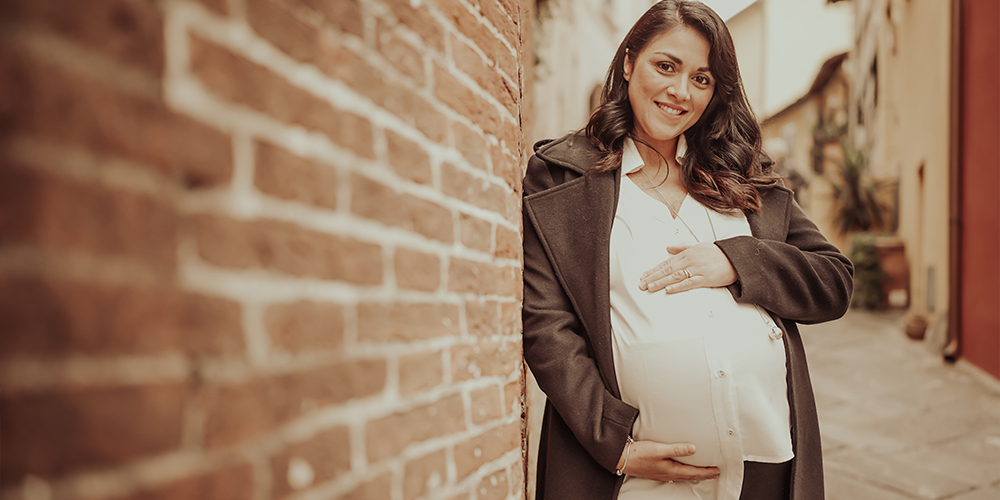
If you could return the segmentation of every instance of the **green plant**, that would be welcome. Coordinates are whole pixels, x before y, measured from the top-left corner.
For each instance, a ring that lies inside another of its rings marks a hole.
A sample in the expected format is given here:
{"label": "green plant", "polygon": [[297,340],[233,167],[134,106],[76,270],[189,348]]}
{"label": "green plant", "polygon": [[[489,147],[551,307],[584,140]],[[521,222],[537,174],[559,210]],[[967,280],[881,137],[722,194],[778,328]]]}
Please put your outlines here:
{"label": "green plant", "polygon": [[852,307],[863,307],[869,309],[882,309],[882,289],[883,275],[876,246],[876,234],[865,232],[855,234],[851,240],[849,256],[855,267],[854,284],[854,292],[852,298]]}
{"label": "green plant", "polygon": [[879,183],[872,180],[867,174],[867,158],[863,152],[852,147],[842,139],[843,159],[836,162],[839,167],[839,179],[833,183],[834,209],[834,217],[838,230],[843,234],[860,231],[870,231],[885,227],[886,217],[886,210],[878,198]]}

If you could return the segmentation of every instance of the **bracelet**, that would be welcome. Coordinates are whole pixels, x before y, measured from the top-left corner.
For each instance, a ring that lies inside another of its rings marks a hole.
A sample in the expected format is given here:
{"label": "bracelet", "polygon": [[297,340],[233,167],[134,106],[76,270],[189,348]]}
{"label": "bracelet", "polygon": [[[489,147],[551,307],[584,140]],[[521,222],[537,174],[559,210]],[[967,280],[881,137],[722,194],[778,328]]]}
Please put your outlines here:
{"label": "bracelet", "polygon": [[627,465],[628,460],[630,455],[631,447],[634,441],[629,435],[627,438],[625,454],[625,459],[621,468],[615,470],[616,476],[621,476],[624,474],[624,470]]}

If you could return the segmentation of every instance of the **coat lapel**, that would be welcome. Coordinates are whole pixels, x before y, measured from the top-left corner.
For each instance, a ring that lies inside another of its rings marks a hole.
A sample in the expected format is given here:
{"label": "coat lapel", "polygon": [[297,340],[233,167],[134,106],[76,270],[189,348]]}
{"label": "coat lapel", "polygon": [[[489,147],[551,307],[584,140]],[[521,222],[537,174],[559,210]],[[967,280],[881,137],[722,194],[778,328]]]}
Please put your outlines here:
{"label": "coat lapel", "polygon": [[547,253],[554,270],[577,313],[590,340],[598,366],[609,390],[615,397],[620,397],[613,365],[613,355],[611,346],[609,253],[611,229],[617,202],[620,180],[619,169],[609,172],[588,171],[584,175],[546,191],[525,198],[524,207]]}

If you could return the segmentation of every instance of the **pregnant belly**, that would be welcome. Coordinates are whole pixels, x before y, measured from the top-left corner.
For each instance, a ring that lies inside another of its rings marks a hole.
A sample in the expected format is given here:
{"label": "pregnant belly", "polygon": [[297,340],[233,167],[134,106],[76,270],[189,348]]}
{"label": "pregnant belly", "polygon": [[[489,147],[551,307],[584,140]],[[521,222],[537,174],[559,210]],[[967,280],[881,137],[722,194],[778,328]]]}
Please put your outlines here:
{"label": "pregnant belly", "polygon": [[633,345],[616,350],[616,368],[623,401],[639,409],[639,416],[633,428],[633,437],[637,440],[650,440],[665,443],[691,442],[698,449],[694,455],[675,459],[681,462],[697,466],[719,466],[722,462],[720,433],[713,410],[710,369],[706,357],[703,336]]}

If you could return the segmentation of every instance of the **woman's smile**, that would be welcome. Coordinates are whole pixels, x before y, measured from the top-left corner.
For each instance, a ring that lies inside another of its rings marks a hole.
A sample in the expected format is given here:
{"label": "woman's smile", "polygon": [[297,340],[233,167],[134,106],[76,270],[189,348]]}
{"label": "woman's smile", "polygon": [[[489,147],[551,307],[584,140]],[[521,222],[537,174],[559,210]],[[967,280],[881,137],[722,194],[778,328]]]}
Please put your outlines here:
{"label": "woman's smile", "polygon": [[682,114],[688,112],[682,108],[665,103],[661,102],[656,102],[657,106],[668,114],[676,116],[682,115]]}

